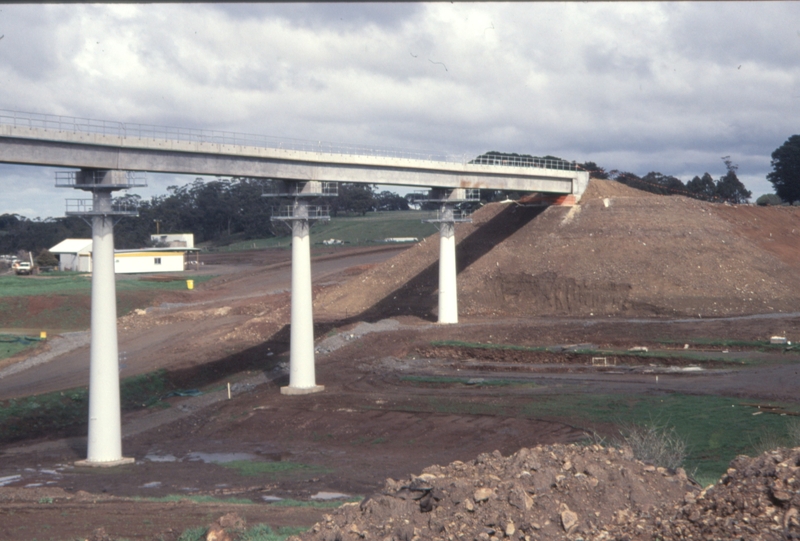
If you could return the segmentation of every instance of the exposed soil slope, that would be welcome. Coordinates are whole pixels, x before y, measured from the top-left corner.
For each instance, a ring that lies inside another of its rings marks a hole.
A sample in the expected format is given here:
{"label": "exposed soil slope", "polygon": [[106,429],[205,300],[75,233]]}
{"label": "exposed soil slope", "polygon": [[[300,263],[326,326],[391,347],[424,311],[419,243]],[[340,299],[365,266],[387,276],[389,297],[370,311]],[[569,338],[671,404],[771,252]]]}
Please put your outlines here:
{"label": "exposed soil slope", "polygon": [[[800,209],[733,207],[681,197],[657,197],[608,181],[592,181],[582,204],[572,207],[528,207],[511,204],[489,204],[474,214],[472,223],[458,225],[459,313],[474,316],[591,316],[614,315],[639,316],[723,316],[795,310],[800,300],[800,251],[794,237],[800,235]],[[411,314],[434,318],[437,306],[439,240],[434,236],[347,284],[319,295],[318,307],[329,315],[365,317]]]}

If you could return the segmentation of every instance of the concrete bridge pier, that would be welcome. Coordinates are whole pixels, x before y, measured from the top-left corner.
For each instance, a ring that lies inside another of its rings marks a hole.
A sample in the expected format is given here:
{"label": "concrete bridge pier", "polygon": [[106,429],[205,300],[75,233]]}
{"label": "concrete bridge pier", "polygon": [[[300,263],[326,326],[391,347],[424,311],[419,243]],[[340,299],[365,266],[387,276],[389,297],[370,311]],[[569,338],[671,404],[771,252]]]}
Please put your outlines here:
{"label": "concrete bridge pier", "polygon": [[426,221],[438,224],[440,232],[438,315],[438,324],[458,324],[457,277],[456,254],[455,224],[459,222],[472,222],[467,213],[457,208],[462,203],[479,201],[479,190],[463,189],[459,188],[451,190],[431,190],[428,201],[442,203],[436,218]]}
{"label": "concrete bridge pier", "polygon": [[121,417],[116,302],[114,241],[113,230],[115,216],[138,215],[136,211],[113,206],[112,195],[113,191],[141,185],[122,171],[82,170],[78,172],[57,173],[57,186],[70,187],[92,192],[92,200],[67,200],[67,214],[91,218],[92,232],[91,323],[90,356],[89,409],[87,459],[75,462],[79,466],[108,467],[132,463],[135,459],[122,456]]}
{"label": "concrete bridge pier", "polygon": [[452,207],[445,206],[443,214],[445,221],[441,222],[440,233],[439,282],[438,309],[438,324],[458,324],[457,285],[455,226]]}
{"label": "concrete bridge pier", "polygon": [[313,322],[312,287],[310,256],[310,226],[308,218],[308,203],[302,199],[295,202],[292,226],[292,262],[290,348],[290,385],[281,389],[281,394],[304,394],[323,391],[324,387],[315,383],[315,364]]}
{"label": "concrete bridge pier", "polygon": [[282,182],[276,192],[263,195],[273,197],[289,197],[293,199],[292,203],[273,211],[272,219],[283,221],[292,228],[292,266],[290,344],[290,385],[280,388],[283,395],[298,395],[309,394],[323,391],[325,386],[316,384],[315,375],[315,364],[311,269],[310,256],[310,228],[312,221],[330,219],[329,208],[325,206],[309,206],[308,199],[338,194],[335,184],[312,181],[305,182]]}

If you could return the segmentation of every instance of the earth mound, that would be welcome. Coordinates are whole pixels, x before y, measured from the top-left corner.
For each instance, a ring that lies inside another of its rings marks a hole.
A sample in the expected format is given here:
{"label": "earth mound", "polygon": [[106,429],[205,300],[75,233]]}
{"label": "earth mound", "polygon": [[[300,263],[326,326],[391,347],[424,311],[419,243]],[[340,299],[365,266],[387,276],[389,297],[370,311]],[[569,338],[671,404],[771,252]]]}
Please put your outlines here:
{"label": "earth mound", "polygon": [[[461,223],[456,228],[459,310],[461,315],[481,317],[570,316],[628,316],[711,317],[794,311],[800,300],[800,277],[797,246],[800,235],[800,208],[733,207],[676,196],[652,196],[612,181],[592,181],[581,203],[573,207],[488,204],[474,214],[472,223]],[[439,241],[434,235],[388,261],[373,268],[348,283],[320,292],[315,302],[322,317],[358,317],[362,319],[407,315],[434,319],[437,311]]]}
{"label": "earth mound", "polygon": [[675,472],[634,460],[628,451],[600,446],[554,445],[521,450],[505,459],[497,452],[481,455],[469,463],[455,462],[446,467],[434,466],[425,469],[421,475],[398,481],[388,479],[382,491],[357,504],[344,505],[294,541],[319,541],[377,539],[396,541],[461,539],[468,540],[518,539],[523,540],[617,540],[744,539],[756,541],[800,539],[800,449],[773,451],[755,458],[740,457],[733,461],[727,474],[715,485],[700,491],[679,467]]}
{"label": "earth mound", "polygon": [[467,540],[518,539],[532,540],[583,539],[608,539],[610,525],[634,523],[637,518],[648,516],[665,501],[678,501],[688,492],[692,494],[700,492],[681,469],[673,472],[647,465],[632,458],[628,451],[600,446],[553,445],[521,450],[505,459],[499,452],[484,454],[467,463],[457,461],[445,467],[433,466],[425,469],[421,475],[398,481],[387,479],[383,491],[357,504],[346,504],[301,537],[307,541],[382,539],[397,541],[462,539]]}

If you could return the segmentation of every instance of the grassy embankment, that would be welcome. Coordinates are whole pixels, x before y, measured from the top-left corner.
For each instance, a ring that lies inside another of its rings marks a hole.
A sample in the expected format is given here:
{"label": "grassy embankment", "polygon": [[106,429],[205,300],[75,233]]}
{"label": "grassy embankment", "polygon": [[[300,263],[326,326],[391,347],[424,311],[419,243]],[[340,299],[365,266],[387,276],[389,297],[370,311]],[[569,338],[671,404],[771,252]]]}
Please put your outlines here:
{"label": "grassy embankment", "polygon": [[[433,224],[421,222],[433,215],[426,211],[389,211],[387,212],[372,212],[362,216],[342,216],[333,218],[329,221],[314,223],[311,232],[311,244],[321,244],[323,240],[337,239],[350,246],[360,246],[382,244],[386,238],[405,237],[415,237],[421,240],[437,232]],[[228,244],[203,244],[202,246],[214,251],[237,251],[290,246],[292,238],[287,227],[284,236],[262,239],[245,239],[230,238]]]}

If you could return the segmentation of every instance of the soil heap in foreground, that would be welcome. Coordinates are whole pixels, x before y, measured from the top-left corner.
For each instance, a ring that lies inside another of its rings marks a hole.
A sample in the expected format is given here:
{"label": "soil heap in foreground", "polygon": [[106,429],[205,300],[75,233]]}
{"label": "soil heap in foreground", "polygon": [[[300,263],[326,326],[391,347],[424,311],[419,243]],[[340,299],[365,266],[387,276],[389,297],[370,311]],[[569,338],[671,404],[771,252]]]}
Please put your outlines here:
{"label": "soil heap in foreground", "polygon": [[470,463],[454,462],[447,467],[433,466],[425,469],[422,474],[399,481],[388,479],[383,490],[360,503],[346,504],[294,541],[345,541],[367,539],[392,541],[517,539],[528,540],[739,540],[758,541],[800,539],[800,448],[775,450],[755,458],[740,457],[733,461],[726,475],[714,486],[701,491],[680,468],[674,472],[634,460],[626,450],[598,446],[554,445],[521,450],[506,458],[497,452],[481,455]]}

